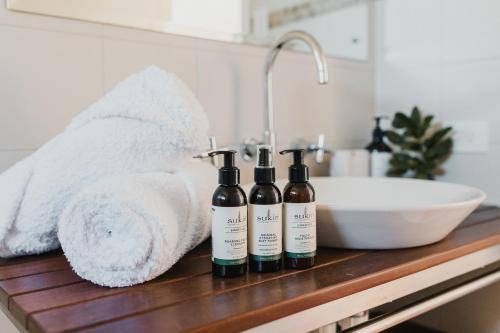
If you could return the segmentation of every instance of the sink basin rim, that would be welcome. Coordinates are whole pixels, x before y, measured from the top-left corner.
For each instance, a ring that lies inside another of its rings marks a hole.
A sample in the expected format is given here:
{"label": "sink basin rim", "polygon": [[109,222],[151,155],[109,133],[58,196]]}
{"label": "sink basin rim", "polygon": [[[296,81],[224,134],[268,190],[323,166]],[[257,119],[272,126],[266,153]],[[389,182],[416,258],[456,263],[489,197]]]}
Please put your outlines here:
{"label": "sink basin rim", "polygon": [[[347,181],[351,182],[356,181],[362,181],[375,182],[384,181],[407,183],[415,183],[444,186],[456,187],[457,190],[466,190],[474,194],[469,199],[465,199],[454,202],[442,203],[436,203],[416,204],[409,206],[399,206],[392,203],[387,203],[382,206],[360,206],[342,205],[335,203],[325,203],[322,198],[316,197],[317,209],[333,209],[341,211],[382,211],[386,212],[395,211],[401,212],[405,211],[426,210],[432,210],[447,209],[460,206],[481,204],[487,198],[487,194],[483,191],[477,188],[465,185],[453,183],[427,180],[402,178],[378,177],[311,177],[310,181],[313,185],[319,181],[333,180],[338,182]],[[279,184],[285,180],[281,179],[278,182]]]}

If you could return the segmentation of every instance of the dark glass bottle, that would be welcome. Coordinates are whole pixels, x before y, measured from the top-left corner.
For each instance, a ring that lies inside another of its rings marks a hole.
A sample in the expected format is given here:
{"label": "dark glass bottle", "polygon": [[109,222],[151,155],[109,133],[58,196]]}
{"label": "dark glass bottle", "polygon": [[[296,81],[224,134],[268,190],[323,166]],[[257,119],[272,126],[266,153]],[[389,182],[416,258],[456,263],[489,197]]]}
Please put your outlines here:
{"label": "dark glass bottle", "polygon": [[247,267],[247,200],[244,190],[239,186],[240,178],[239,169],[235,167],[234,159],[235,151],[217,151],[211,153],[211,155],[224,154],[224,166],[219,169],[219,186],[215,191],[212,198],[212,271],[214,275],[221,277],[233,277],[240,276],[246,273]]}
{"label": "dark glass bottle", "polygon": [[316,248],[316,220],[315,191],[312,185],[308,182],[309,178],[308,168],[303,162],[304,154],[304,150],[300,149],[293,149],[280,152],[282,154],[293,153],[294,157],[294,162],[289,168],[289,183],[285,186],[283,195],[284,207],[284,254],[285,268],[302,269],[311,267],[315,264]]}
{"label": "dark glass bottle", "polygon": [[384,142],[385,132],[381,129],[380,124],[380,120],[385,117],[379,116],[374,118],[376,123],[376,125],[373,131],[372,136],[372,140],[368,146],[366,146],[366,148],[370,153],[375,152],[384,152],[391,153],[392,149]]}
{"label": "dark glass bottle", "polygon": [[380,117],[375,117],[376,125],[372,135],[372,141],[366,148],[370,153],[370,176],[375,177],[382,177],[386,176],[389,169],[390,164],[390,160],[392,156],[392,149],[384,141],[385,131],[381,129],[380,124],[380,120],[385,117],[378,116]]}
{"label": "dark glass bottle", "polygon": [[274,184],[275,178],[275,170],[272,164],[271,148],[268,146],[260,146],[258,150],[258,161],[255,170],[255,180],[256,184],[252,187],[250,194],[249,219],[249,257],[250,270],[256,272],[271,272],[280,271],[282,264],[282,197],[278,187]]}

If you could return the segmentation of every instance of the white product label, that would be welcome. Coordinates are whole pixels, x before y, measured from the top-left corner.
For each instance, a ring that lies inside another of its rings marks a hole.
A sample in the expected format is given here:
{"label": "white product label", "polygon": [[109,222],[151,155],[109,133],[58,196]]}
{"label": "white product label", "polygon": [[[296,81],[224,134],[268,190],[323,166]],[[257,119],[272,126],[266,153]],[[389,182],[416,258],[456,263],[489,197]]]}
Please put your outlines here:
{"label": "white product label", "polygon": [[212,259],[214,263],[224,265],[234,265],[246,263],[247,251],[247,206],[233,207],[226,207],[212,206]]}
{"label": "white product label", "polygon": [[371,153],[371,176],[374,177],[385,177],[387,172],[389,168],[389,162],[392,156],[392,154],[388,152],[375,152],[375,151]]}
{"label": "white product label", "polygon": [[262,260],[275,260],[281,258],[282,246],[282,204],[264,205],[249,204],[249,252],[255,259]]}
{"label": "white product label", "polygon": [[287,257],[304,258],[314,256],[317,247],[316,242],[316,206],[314,202],[308,203],[285,203],[284,206],[284,245]]}

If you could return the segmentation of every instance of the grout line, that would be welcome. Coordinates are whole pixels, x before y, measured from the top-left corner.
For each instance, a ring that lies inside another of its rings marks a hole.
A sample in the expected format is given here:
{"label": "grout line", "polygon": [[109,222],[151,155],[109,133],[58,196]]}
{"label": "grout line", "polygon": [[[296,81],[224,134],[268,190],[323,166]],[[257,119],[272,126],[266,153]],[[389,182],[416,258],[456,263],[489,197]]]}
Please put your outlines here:
{"label": "grout line", "polygon": [[195,63],[195,95],[199,100],[200,88],[200,50],[196,49],[194,49]]}
{"label": "grout line", "polygon": [[100,39],[101,49],[101,96],[104,96],[106,93],[106,68],[105,63],[106,65],[105,59],[106,61],[105,48],[105,39],[101,37]]}
{"label": "grout line", "polygon": [[5,148],[0,148],[0,153],[5,152],[32,152],[39,148],[22,148],[16,149],[18,148],[13,149]]}
{"label": "grout line", "polygon": [[[240,43],[224,42],[216,40],[204,39],[167,33],[150,30],[144,30],[136,28],[109,25],[74,19],[82,23],[93,24],[98,24],[101,29],[97,32],[85,32],[65,31],[61,29],[53,29],[41,27],[34,25],[28,25],[0,22],[0,26],[15,28],[34,31],[39,31],[69,35],[107,40],[126,41],[133,43],[158,46],[169,46],[181,49],[186,49],[219,53],[228,53],[240,56],[245,56],[259,58],[263,58],[265,54],[256,54],[260,51],[265,53],[268,46],[260,46],[246,43]],[[108,27],[120,29],[129,29],[136,33],[156,34],[161,38],[169,38],[169,36],[175,36],[172,38],[181,38],[186,40],[185,44],[173,41],[162,40],[155,42],[138,39],[116,36],[111,36],[103,31]],[[339,67],[356,68],[371,66],[368,61],[360,61],[349,59],[344,59],[337,57],[328,57],[328,62],[333,62],[333,66]],[[309,60],[309,55],[302,52],[287,51],[292,59],[288,60],[295,63],[302,63]],[[209,43],[213,43],[214,45],[208,46],[199,45],[198,40]],[[245,52],[239,48],[243,48],[247,47],[253,49],[249,52]],[[52,19],[64,19],[56,16]],[[224,45],[215,45],[220,43]]]}
{"label": "grout line", "polygon": [[[67,35],[74,35],[82,37],[94,38],[99,37],[99,33],[90,33],[71,31],[66,31],[59,29],[53,29],[41,27],[41,26],[25,24],[18,24],[6,22],[0,22],[0,27],[7,27],[27,30],[47,32],[56,33]],[[46,16],[48,15],[42,14],[36,14]],[[51,18],[57,18],[56,16]],[[87,23],[92,23],[90,22],[84,22]]]}
{"label": "grout line", "polygon": [[[193,44],[186,43],[184,46],[183,43],[178,43],[170,41],[163,41],[155,42],[123,37],[115,36],[111,36],[101,31],[96,33],[87,33],[79,32],[67,31],[56,29],[51,29],[26,25],[18,25],[10,23],[6,23],[0,22],[0,27],[2,26],[21,29],[26,30],[47,32],[59,34],[64,35],[72,35],[76,36],[107,40],[123,41],[145,45],[151,45],[156,46],[160,45],[177,47],[186,49],[193,48]],[[130,29],[134,31],[134,32],[157,33],[165,35],[171,35],[177,37],[182,37],[182,36],[145,30],[136,29],[118,26],[110,26],[116,28]],[[100,24],[103,30],[110,25]],[[92,23],[90,22],[84,21],[84,23]]]}

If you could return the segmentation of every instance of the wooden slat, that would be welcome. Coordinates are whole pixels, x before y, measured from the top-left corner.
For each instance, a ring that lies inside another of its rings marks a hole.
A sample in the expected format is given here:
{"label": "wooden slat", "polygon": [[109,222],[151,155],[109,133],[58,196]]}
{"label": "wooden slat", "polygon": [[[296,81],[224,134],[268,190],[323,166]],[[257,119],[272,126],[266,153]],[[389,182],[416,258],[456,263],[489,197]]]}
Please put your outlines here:
{"label": "wooden slat", "polygon": [[[375,251],[338,264],[321,267],[300,274],[296,274],[212,296],[203,296],[170,306],[82,330],[86,332],[121,332],[125,331],[140,332],[173,332],[187,330],[209,332],[234,332],[250,328],[306,309],[330,301],[376,286],[493,245],[500,243],[500,224],[497,220],[458,230],[443,241],[429,246],[411,249],[384,251]],[[58,332],[57,323],[43,322],[44,328],[51,323],[51,331]],[[35,316],[34,325],[28,328],[40,327],[39,316]]]}
{"label": "wooden slat", "polygon": [[83,280],[71,270],[67,269],[68,270],[63,270],[31,275],[0,281],[0,300],[4,305],[8,306],[8,298],[19,295],[51,288],[82,282]]}
{"label": "wooden slat", "polygon": [[87,281],[57,288],[54,288],[12,297],[9,303],[9,309],[16,319],[23,324],[26,324],[26,318],[31,313],[48,309],[90,300],[98,298],[127,292],[133,289],[146,288],[161,288],[162,285],[185,279],[189,279],[200,274],[208,274],[211,270],[211,261],[208,255],[192,255],[180,261],[167,272],[149,283],[128,288],[113,288],[101,287]]}
{"label": "wooden slat", "polygon": [[[230,279],[213,278],[211,274],[207,274],[163,286],[159,288],[136,289],[132,291],[111,297],[108,297],[42,312],[32,315],[30,321],[37,323],[35,327],[31,327],[35,332],[42,331],[41,327],[49,331],[64,331],[95,324],[143,312],[188,300],[196,297],[214,295],[276,279],[299,274],[306,274],[307,271],[285,270],[285,271],[267,274],[249,274],[243,277]],[[362,251],[323,249],[317,259],[317,265],[309,270],[321,267],[334,265],[338,262],[348,260],[366,253]]]}
{"label": "wooden slat", "polygon": [[[0,258],[0,302],[7,306],[9,297],[25,293],[57,287],[78,282],[84,282],[71,269],[69,264],[63,255],[62,251],[58,250],[44,254],[11,258]],[[210,255],[210,241],[205,241],[185,256],[185,259],[200,257],[205,257]]]}
{"label": "wooden slat", "polygon": [[38,260],[29,261],[16,264],[0,266],[0,280],[8,279],[25,276],[37,274],[66,269],[69,269],[70,267],[67,261],[63,255],[59,255],[54,257],[49,257]]}
{"label": "wooden slat", "polygon": [[59,250],[51,251],[43,254],[35,255],[24,256],[12,258],[0,258],[0,267],[3,266],[15,265],[23,263],[31,262],[35,262],[44,259],[56,257],[61,255],[63,251]]}
{"label": "wooden slat", "polygon": [[[420,270],[480,249],[499,242],[500,208],[489,206],[482,206],[475,212],[446,240],[434,245],[413,249],[364,253],[351,251],[352,256],[340,257],[349,251],[321,249],[318,259],[320,265],[305,271],[286,271],[270,274],[250,274],[243,278],[231,279],[213,279],[210,274],[210,242],[206,241],[188,254],[167,273],[149,283],[128,288],[103,288],[81,280],[70,269],[69,265],[59,251],[42,255],[0,260],[0,301],[7,302],[13,315],[31,330],[43,332],[53,332],[83,328],[89,331],[153,331],[156,327],[160,333],[166,330],[177,331],[183,329],[236,330],[257,325],[295,312],[319,301],[327,301],[344,293],[378,284],[412,273],[412,269]],[[200,310],[208,304],[214,308],[207,313]],[[197,311],[184,311],[191,306]],[[242,304],[237,303],[238,298],[243,300]],[[180,326],[184,320],[188,325]]]}

